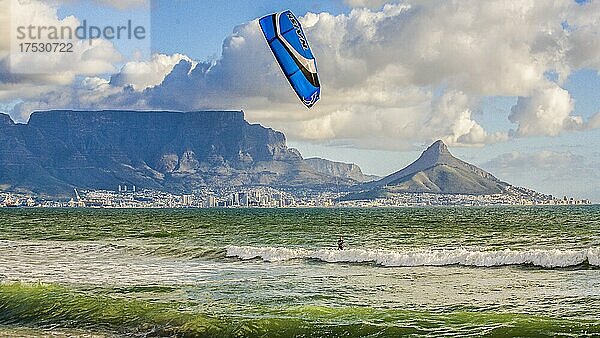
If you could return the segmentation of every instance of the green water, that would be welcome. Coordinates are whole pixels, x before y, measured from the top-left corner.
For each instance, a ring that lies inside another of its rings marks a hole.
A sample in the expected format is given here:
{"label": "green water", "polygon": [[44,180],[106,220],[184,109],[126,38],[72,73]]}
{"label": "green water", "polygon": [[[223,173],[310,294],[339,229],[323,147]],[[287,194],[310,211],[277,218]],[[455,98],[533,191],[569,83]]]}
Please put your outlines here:
{"label": "green water", "polygon": [[[0,210],[0,336],[91,336],[106,337],[121,336],[298,337],[497,336],[600,336],[600,206],[574,207],[367,209],[109,210],[69,210],[11,209]],[[345,235],[346,251],[335,250],[339,235]]]}

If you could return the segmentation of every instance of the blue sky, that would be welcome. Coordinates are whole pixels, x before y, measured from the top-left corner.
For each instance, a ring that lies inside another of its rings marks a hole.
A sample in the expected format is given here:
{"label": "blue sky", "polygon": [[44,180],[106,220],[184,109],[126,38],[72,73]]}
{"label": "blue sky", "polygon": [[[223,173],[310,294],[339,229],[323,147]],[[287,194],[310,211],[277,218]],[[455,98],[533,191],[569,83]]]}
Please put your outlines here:
{"label": "blue sky", "polygon": [[[153,8],[153,50],[163,53],[183,53],[198,59],[214,59],[220,55],[222,42],[232,31],[233,27],[268,13],[289,9],[300,15],[311,12],[347,13],[351,10],[340,1],[230,1],[225,7],[221,0],[207,1],[155,1]],[[360,163],[364,171],[380,175],[385,175],[400,168],[416,158],[420,151],[401,152],[333,147],[317,143],[291,142],[291,146],[298,147],[305,156],[318,156],[343,161]],[[539,138],[487,146],[490,154],[506,153],[516,150],[529,151],[552,148],[558,150],[567,147],[566,151],[594,153],[600,145],[600,137],[598,131],[587,134],[569,135],[559,139],[551,138]],[[580,115],[588,117],[600,111],[600,77],[595,70],[582,70],[571,75],[565,86],[576,102],[575,111]],[[499,111],[509,111],[516,101],[516,97],[488,97],[483,102],[481,115],[475,118],[489,128],[495,130],[502,130],[515,127]],[[481,148],[460,148],[455,150],[456,154],[477,164],[484,163],[494,156],[481,156]],[[545,182],[536,184],[533,188],[548,190],[555,194],[568,193],[568,188],[564,188],[564,181],[554,185]],[[589,196],[584,185],[574,192],[584,197],[600,199],[600,195]],[[526,177],[522,178],[513,177],[514,183],[531,186],[531,181]],[[578,150],[570,149],[571,145],[576,146]]]}
{"label": "blue sky", "polygon": [[[260,0],[256,1],[236,0],[228,1],[214,0],[191,1],[187,0],[153,0],[151,16],[152,24],[152,48],[154,52],[170,54],[182,53],[199,60],[215,59],[220,56],[222,43],[232,33],[234,27],[270,13],[281,11],[288,9],[299,15],[303,15],[307,12],[327,12],[336,14],[349,12],[350,8],[339,0],[330,1],[298,0]],[[90,6],[89,0],[65,3],[60,8],[59,14],[63,17],[67,15],[74,15],[78,17],[93,17],[96,21],[109,22],[123,22],[122,18],[143,19],[143,11],[135,10],[125,11],[116,9],[109,6],[101,6],[100,12],[97,5]]]}
{"label": "blue sky", "polygon": [[[492,172],[507,181],[557,195],[571,195],[600,201],[600,177],[593,169],[599,162],[600,131],[592,120],[600,111],[600,49],[593,39],[599,35],[597,3],[582,0],[574,9],[564,0],[558,7],[536,2],[540,9],[525,12],[523,22],[514,21],[515,32],[510,32],[514,15],[500,11],[468,27],[462,20],[470,13],[486,13],[488,3],[468,1],[458,3],[463,8],[454,8],[452,3],[440,1],[438,7],[406,1],[419,10],[394,6],[381,10],[382,0],[293,1],[289,0],[225,1],[153,0],[151,12],[118,9],[110,6],[91,5],[88,0],[67,2],[58,8],[58,17],[93,18],[96,22],[117,23],[129,18],[142,22],[151,18],[151,52],[165,55],[182,54],[194,61],[223,63],[212,73],[224,74],[214,86],[230,90],[214,108],[244,109],[249,120],[284,131],[293,147],[297,147],[305,157],[315,156],[358,164],[369,174],[386,175],[407,165],[436,137],[446,139],[455,154]],[[308,30],[310,43],[316,51],[324,87],[322,103],[309,112],[295,100],[282,79],[275,77],[267,83],[252,81],[261,77],[242,67],[230,66],[248,53],[249,67],[273,70],[274,62],[250,21],[264,15],[290,8],[300,18],[309,12],[327,14]],[[211,107],[202,98],[206,95],[194,86],[206,86],[207,74],[177,78],[169,72],[181,58],[160,61],[170,65],[158,79],[143,79],[133,108],[186,110]],[[42,100],[15,93],[0,98],[0,108],[8,112],[14,102],[25,102],[28,110],[48,106],[48,93]],[[90,77],[74,74],[71,86],[81,91],[79,81],[101,84],[111,78],[112,71]],[[116,42],[125,59],[114,63],[116,71],[130,60],[135,46]],[[480,45],[472,59],[459,48],[452,48],[466,41]],[[94,107],[107,107],[116,99],[108,95],[102,102],[94,102]],[[370,98],[360,99],[360,90],[368,86],[384,89],[369,90]],[[351,6],[372,5],[370,10],[362,9],[350,16]],[[122,70],[122,78],[133,83],[141,80]],[[53,94],[72,91],[61,82]],[[262,94],[276,105],[263,106],[259,98]],[[558,46],[567,40],[570,51],[564,53]],[[234,55],[222,56],[223,46],[234,51]],[[566,120],[556,124],[543,114]],[[163,77],[170,77],[169,86],[160,85]],[[562,72],[566,79],[558,80],[557,72]],[[191,75],[194,67],[190,64],[186,74]],[[245,50],[235,51],[241,41]],[[535,72],[545,74],[535,80]],[[370,30],[378,32],[376,36],[369,36]],[[134,97],[122,100],[131,104]],[[336,33],[345,38],[336,41]],[[97,92],[89,100],[98,98]]]}
{"label": "blue sky", "polygon": [[[220,55],[222,42],[232,31],[233,27],[267,13],[290,9],[300,16],[308,12],[317,12],[348,13],[351,9],[340,1],[232,1],[225,6],[219,0],[197,2],[181,1],[155,1],[153,9],[153,47],[155,51],[166,53],[184,53],[198,59],[213,59]],[[538,151],[542,149],[551,149],[576,153],[595,153],[600,145],[600,135],[597,131],[580,134],[571,134],[559,138],[541,137],[497,144],[487,146],[487,156],[481,154],[482,148],[458,148],[453,151],[458,155],[477,164],[484,163],[500,153],[508,153],[514,151]],[[420,150],[402,152],[368,149],[364,150],[348,147],[332,147],[325,144],[298,142],[291,142],[292,146],[299,148],[305,156],[318,156],[343,161],[359,163],[365,172],[383,175],[394,171],[409,163],[419,155]],[[573,73],[563,87],[571,93],[576,103],[575,110],[577,114],[588,118],[600,111],[600,77],[596,71],[588,69]],[[483,100],[480,115],[474,117],[491,130],[503,130],[516,127],[501,113],[509,111],[516,101],[516,97],[488,97]],[[556,194],[569,192],[568,188],[564,187],[565,181],[554,184],[543,182],[532,187],[542,190],[549,190]],[[530,178],[511,177],[516,184],[532,186]],[[584,184],[574,192],[589,198]],[[600,195],[593,195],[598,199]]]}
{"label": "blue sky", "polygon": [[174,0],[176,1],[153,1],[153,10],[152,14],[153,26],[153,47],[155,51],[163,53],[183,53],[197,59],[201,60],[219,57],[224,39],[232,33],[234,27],[267,14],[289,9],[298,14],[302,15],[309,11],[316,12],[324,11],[334,13],[347,12],[348,8],[340,1],[282,0],[249,1],[241,0],[225,1],[215,0],[191,1]]}

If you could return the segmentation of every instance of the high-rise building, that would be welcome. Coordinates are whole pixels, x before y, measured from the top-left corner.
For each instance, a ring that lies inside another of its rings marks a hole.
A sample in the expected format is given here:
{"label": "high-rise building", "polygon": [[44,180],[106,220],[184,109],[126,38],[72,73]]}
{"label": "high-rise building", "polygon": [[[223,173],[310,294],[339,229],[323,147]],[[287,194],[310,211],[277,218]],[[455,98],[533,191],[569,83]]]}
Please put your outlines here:
{"label": "high-rise building", "polygon": [[213,208],[217,206],[217,201],[215,197],[213,196],[208,196],[205,202],[205,207],[209,208]]}
{"label": "high-rise building", "polygon": [[191,206],[193,203],[193,195],[182,195],[181,200],[182,205],[187,206]]}
{"label": "high-rise building", "polygon": [[248,194],[249,193],[241,192],[239,193],[238,194],[239,205],[241,206],[247,206],[249,205]]}

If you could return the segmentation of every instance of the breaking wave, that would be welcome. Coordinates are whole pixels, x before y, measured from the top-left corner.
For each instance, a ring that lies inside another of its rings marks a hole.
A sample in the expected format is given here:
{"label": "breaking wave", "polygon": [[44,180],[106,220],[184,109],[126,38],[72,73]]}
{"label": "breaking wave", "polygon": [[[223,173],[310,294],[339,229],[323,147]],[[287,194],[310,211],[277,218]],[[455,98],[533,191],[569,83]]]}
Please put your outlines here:
{"label": "breaking wave", "polygon": [[287,261],[297,259],[314,259],[329,263],[371,263],[388,267],[443,266],[457,265],[479,267],[488,267],[518,265],[531,265],[543,268],[563,268],[584,265],[600,267],[600,248],[593,248],[578,250],[545,250],[541,249],[529,250],[516,250],[478,251],[463,249],[439,250],[417,250],[397,251],[356,249],[338,250],[326,249],[312,250],[300,248],[268,247],[228,246],[226,250],[228,257],[236,257],[243,260],[258,259],[269,262]]}

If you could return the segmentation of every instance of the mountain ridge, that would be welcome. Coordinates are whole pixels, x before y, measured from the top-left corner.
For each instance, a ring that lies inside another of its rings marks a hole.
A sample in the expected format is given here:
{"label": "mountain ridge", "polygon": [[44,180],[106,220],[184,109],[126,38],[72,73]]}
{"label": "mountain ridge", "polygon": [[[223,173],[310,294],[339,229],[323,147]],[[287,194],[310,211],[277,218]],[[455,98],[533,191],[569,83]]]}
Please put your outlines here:
{"label": "mountain ridge", "polygon": [[394,184],[406,177],[422,171],[426,171],[434,168],[437,166],[445,166],[457,168],[464,170],[470,171],[484,178],[500,182],[502,182],[491,174],[473,165],[463,161],[457,158],[452,155],[443,141],[437,140],[423,152],[419,158],[406,167],[379,180],[373,182],[373,185],[381,185]]}
{"label": "mountain ridge", "polygon": [[327,165],[319,167],[304,159],[296,149],[287,147],[285,135],[275,130],[246,122],[243,111],[199,111],[193,112],[110,110],[95,111],[53,110],[34,112],[27,124],[15,124],[8,115],[0,114],[0,190],[43,193],[48,195],[69,194],[72,188],[91,189],[114,189],[120,184],[128,184],[140,187],[180,193],[206,188],[215,189],[234,186],[265,185],[280,187],[303,187],[312,188],[329,185],[336,181],[344,185],[352,185],[372,179],[355,166],[324,160]]}
{"label": "mountain ridge", "polygon": [[520,194],[525,195],[535,193],[526,189],[513,186],[506,182],[502,181],[486,171],[453,156],[443,141],[438,140],[430,146],[413,162],[404,168],[380,179],[360,185],[359,191],[348,194],[342,200],[354,200],[384,198],[395,194],[420,193],[478,195],[511,194]]}

